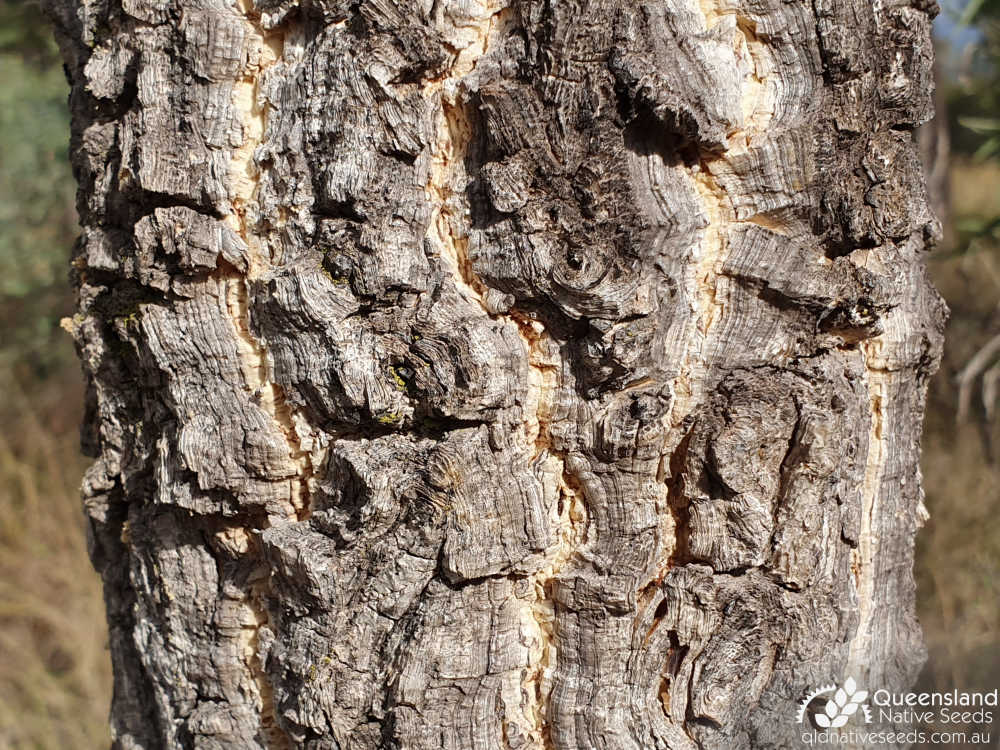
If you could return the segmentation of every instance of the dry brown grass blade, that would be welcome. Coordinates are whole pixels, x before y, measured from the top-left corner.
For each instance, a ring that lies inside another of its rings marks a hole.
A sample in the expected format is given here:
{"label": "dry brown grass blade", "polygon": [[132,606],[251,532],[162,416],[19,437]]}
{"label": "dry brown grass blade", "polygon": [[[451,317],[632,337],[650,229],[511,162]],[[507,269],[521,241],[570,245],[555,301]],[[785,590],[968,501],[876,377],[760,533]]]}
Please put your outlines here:
{"label": "dry brown grass blade", "polygon": [[1000,353],[1000,334],[997,334],[984,344],[968,362],[956,377],[959,392],[956,420],[960,423],[964,423],[968,417],[972,396],[973,386],[977,378],[993,361]]}
{"label": "dry brown grass blade", "polygon": [[44,425],[31,409],[32,403],[12,384],[4,383],[7,398],[3,406],[5,430],[0,436],[0,749],[96,748],[108,745],[106,721],[110,682],[100,584],[87,559],[84,523],[76,488],[85,463],[77,449],[75,431],[59,434]]}

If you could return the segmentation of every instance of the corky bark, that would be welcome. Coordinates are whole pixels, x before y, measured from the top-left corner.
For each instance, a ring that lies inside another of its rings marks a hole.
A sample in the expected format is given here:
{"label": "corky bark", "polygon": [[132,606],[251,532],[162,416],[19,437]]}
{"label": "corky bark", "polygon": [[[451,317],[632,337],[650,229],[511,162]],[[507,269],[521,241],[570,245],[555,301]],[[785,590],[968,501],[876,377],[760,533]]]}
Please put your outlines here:
{"label": "corky bark", "polygon": [[913,679],[924,654],[914,613],[913,540],[923,514],[917,454],[925,385],[938,360],[945,307],[925,279],[923,251],[940,230],[927,206],[912,130],[929,117],[932,0],[628,0],[77,0],[51,0],[72,80],[73,148],[83,232],[74,260],[80,313],[66,324],[77,340],[90,385],[85,443],[97,458],[83,484],[95,565],[104,577],[116,680],[111,719],[116,748],[585,749],[798,747],[795,706],[807,690],[852,675],[863,687],[903,688]]}

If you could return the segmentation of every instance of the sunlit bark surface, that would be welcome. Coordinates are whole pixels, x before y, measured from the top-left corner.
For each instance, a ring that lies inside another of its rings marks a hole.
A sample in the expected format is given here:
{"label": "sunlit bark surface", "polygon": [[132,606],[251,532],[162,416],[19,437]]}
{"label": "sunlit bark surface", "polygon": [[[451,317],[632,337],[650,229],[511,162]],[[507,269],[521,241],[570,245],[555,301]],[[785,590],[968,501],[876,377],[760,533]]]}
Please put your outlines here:
{"label": "sunlit bark surface", "polygon": [[923,518],[918,459],[925,384],[939,358],[944,305],[925,279],[923,254],[940,230],[927,205],[912,130],[930,116],[930,21],[937,5],[926,0],[658,0],[340,0],[52,0],[72,83],[73,149],[83,233],[73,261],[80,311],[70,322],[90,384],[84,443],[96,459],[83,484],[95,565],[104,578],[116,682],[111,718],[115,748],[190,748],[671,750],[798,747],[795,705],[809,689],[854,676],[859,685],[900,689],[912,682],[923,656],[911,572],[914,535]]}

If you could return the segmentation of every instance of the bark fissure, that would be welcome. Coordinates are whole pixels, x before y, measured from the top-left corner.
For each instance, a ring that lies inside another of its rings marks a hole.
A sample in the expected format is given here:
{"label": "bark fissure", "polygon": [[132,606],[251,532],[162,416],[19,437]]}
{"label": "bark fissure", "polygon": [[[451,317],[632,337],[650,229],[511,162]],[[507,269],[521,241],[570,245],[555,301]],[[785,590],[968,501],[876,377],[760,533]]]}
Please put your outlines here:
{"label": "bark fissure", "polygon": [[[275,424],[286,443],[293,476],[288,480],[290,500],[286,521],[300,521],[309,517],[309,485],[314,473],[310,454],[303,449],[291,408],[280,385],[271,379],[271,368],[264,342],[253,333],[250,307],[252,287],[272,269],[272,255],[266,236],[258,231],[259,217],[256,205],[262,173],[255,157],[267,134],[269,106],[261,87],[264,76],[283,57],[284,37],[282,30],[265,30],[251,0],[237,0],[237,7],[244,19],[250,47],[258,56],[233,84],[232,103],[242,129],[242,143],[232,152],[227,183],[230,190],[232,212],[222,220],[235,230],[248,248],[246,274],[238,274],[234,268],[223,277],[228,311],[237,335],[238,350],[245,385],[254,400]],[[274,691],[261,656],[260,631],[270,622],[267,601],[270,596],[271,577],[265,564],[256,563],[254,579],[243,602],[245,612],[240,649],[244,663],[257,689],[260,706],[260,727],[266,747],[281,750],[292,748],[294,744],[279,722]],[[261,560],[259,545],[249,538],[240,553],[247,560]],[[280,521],[268,518],[267,525]]]}
{"label": "bark fissure", "polygon": [[541,474],[556,477],[555,544],[547,549],[540,569],[528,577],[529,600],[523,605],[522,624],[531,631],[528,664],[520,685],[528,703],[522,714],[531,743],[540,748],[552,747],[547,724],[548,704],[559,639],[555,629],[555,606],[551,590],[552,583],[586,538],[587,514],[583,491],[566,466],[566,453],[554,446],[550,433],[553,405],[559,389],[562,364],[560,348],[536,316],[513,309],[501,314],[486,301],[491,291],[476,274],[468,254],[469,205],[463,182],[478,126],[477,115],[460,87],[461,79],[474,71],[478,60],[488,52],[490,41],[509,18],[510,8],[487,2],[483,7],[485,14],[474,26],[470,44],[458,51],[447,73],[424,84],[425,96],[436,98],[440,109],[431,161],[430,177],[426,190],[433,211],[428,233],[462,296],[492,318],[512,323],[522,342],[526,368],[523,435]]}
{"label": "bark fissure", "polygon": [[865,375],[865,386],[868,392],[870,428],[866,448],[866,456],[861,494],[861,519],[858,546],[851,550],[851,568],[857,594],[859,622],[856,633],[851,642],[848,663],[850,669],[857,671],[865,667],[864,661],[870,648],[872,620],[876,603],[874,594],[876,582],[875,562],[879,551],[879,536],[874,524],[882,491],[882,479],[885,469],[886,434],[885,429],[889,405],[888,390],[893,375],[877,363],[882,343],[880,337],[861,342],[859,349]]}
{"label": "bark fissure", "polygon": [[246,275],[230,274],[225,276],[226,302],[238,336],[240,358],[245,382],[255,400],[279,428],[288,446],[289,458],[294,467],[295,476],[291,481],[291,507],[288,518],[302,520],[309,515],[309,484],[313,471],[310,453],[303,449],[291,408],[280,385],[272,380],[266,346],[252,331],[250,304],[251,286],[272,270],[272,254],[265,235],[257,231],[259,219],[255,204],[259,190],[261,175],[255,156],[266,135],[269,105],[261,90],[261,83],[267,71],[281,59],[285,35],[279,30],[266,30],[261,26],[259,12],[254,9],[250,0],[239,0],[239,8],[246,21],[248,35],[259,54],[258,63],[250,65],[233,87],[233,108],[240,116],[243,141],[231,156],[228,183],[233,211],[223,220],[236,231],[249,249]]}
{"label": "bark fissure", "polygon": [[702,400],[705,360],[713,326],[725,312],[717,291],[721,278],[721,269],[727,257],[727,227],[743,222],[757,224],[769,229],[780,224],[759,213],[744,219],[739,218],[726,188],[713,172],[713,167],[746,152],[754,137],[765,134],[773,104],[769,91],[768,76],[773,74],[765,62],[770,58],[766,46],[757,38],[753,21],[712,0],[699,0],[699,6],[707,30],[711,32],[726,16],[732,19],[734,45],[753,63],[740,83],[740,95],[743,118],[742,126],[728,136],[730,144],[722,153],[701,151],[699,162],[692,167],[691,174],[695,191],[705,216],[706,223],[695,261],[694,286],[690,293],[695,309],[695,343],[686,350],[675,385],[675,398],[672,410],[674,428],[678,427],[691,408]]}
{"label": "bark fissure", "polygon": [[488,0],[480,2],[471,4],[482,13],[464,28],[470,37],[462,48],[454,51],[454,60],[444,73],[424,83],[423,96],[434,102],[438,112],[431,152],[428,183],[425,190],[432,212],[427,234],[444,260],[461,294],[490,313],[485,301],[486,287],[476,276],[468,255],[469,208],[464,185],[456,192],[455,183],[466,178],[466,163],[476,130],[471,104],[467,99],[468,93],[460,91],[461,80],[475,70],[478,60],[485,54],[508,7]]}
{"label": "bark fissure", "polygon": [[[475,274],[468,256],[468,238],[464,227],[468,225],[467,202],[464,195],[454,193],[453,185],[464,173],[464,165],[474,133],[474,127],[467,104],[454,101],[454,88],[456,79],[446,78],[441,83],[425,89],[428,94],[437,98],[440,114],[437,129],[437,139],[432,150],[430,178],[427,188],[428,199],[433,207],[429,233],[453,279],[460,293],[468,300],[489,313],[485,300],[485,287]],[[465,215],[456,214],[461,210]]]}
{"label": "bark fissure", "polygon": [[556,625],[556,604],[551,587],[586,540],[588,517],[583,489],[567,470],[564,456],[550,454],[558,465],[558,521],[556,525],[557,540],[554,548],[548,550],[542,568],[529,577],[531,599],[527,609],[531,618],[526,618],[528,625],[533,629],[528,668],[522,682],[523,694],[528,697],[529,710],[533,723],[530,736],[545,750],[553,747],[549,726],[549,702],[554,685],[552,680],[559,654],[559,635]]}

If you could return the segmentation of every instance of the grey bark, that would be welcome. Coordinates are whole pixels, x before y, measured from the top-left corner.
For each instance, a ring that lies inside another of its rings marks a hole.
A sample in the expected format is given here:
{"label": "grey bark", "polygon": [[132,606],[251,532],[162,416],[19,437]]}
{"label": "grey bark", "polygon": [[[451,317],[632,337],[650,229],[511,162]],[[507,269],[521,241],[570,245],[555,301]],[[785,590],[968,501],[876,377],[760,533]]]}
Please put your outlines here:
{"label": "grey bark", "polygon": [[940,229],[928,207],[912,131],[930,116],[932,3],[925,0],[664,0],[632,3],[613,0],[255,0],[51,0],[72,82],[73,154],[83,231],[73,262],[80,312],[69,322],[90,382],[84,444],[96,459],[83,482],[95,566],[104,578],[115,680],[111,722],[115,748],[583,749],[799,747],[795,708],[807,690],[851,676],[868,689],[909,686],[923,659],[911,574],[914,536],[924,516],[918,462],[925,383],[939,359],[945,306],[925,279],[923,254]]}

